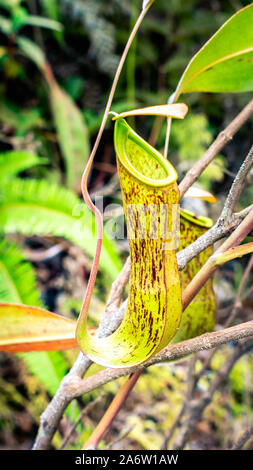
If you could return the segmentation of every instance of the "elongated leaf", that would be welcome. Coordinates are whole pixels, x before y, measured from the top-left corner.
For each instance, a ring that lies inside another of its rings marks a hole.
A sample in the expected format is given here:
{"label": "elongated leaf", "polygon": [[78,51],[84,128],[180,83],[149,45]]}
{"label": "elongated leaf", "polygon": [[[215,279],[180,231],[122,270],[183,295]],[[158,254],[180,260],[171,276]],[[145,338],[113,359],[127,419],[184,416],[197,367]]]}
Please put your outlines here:
{"label": "elongated leaf", "polygon": [[[43,10],[47,17],[51,18],[51,19],[59,22],[61,17],[60,14],[60,6],[58,0],[43,0],[40,2]],[[55,32],[54,35],[57,40],[62,44],[63,42],[63,33],[62,31],[60,32]]]}
{"label": "elongated leaf", "polygon": [[44,158],[41,158],[35,154],[25,151],[11,151],[0,153],[0,180],[5,179],[5,180],[11,177],[16,176],[21,172],[30,168],[47,162],[48,160]]}
{"label": "elongated leaf", "polygon": [[41,69],[43,69],[43,67],[46,61],[45,55],[42,49],[35,43],[31,40],[25,37],[21,36],[20,35],[17,39],[17,43],[21,51],[31,60]]}
{"label": "elongated leaf", "polygon": [[217,201],[217,199],[209,192],[205,190],[195,187],[190,187],[184,195],[184,198],[193,198],[202,199],[207,201],[211,203],[216,203]]}
{"label": "elongated leaf", "polygon": [[67,186],[72,189],[79,189],[83,170],[89,157],[90,151],[88,130],[81,112],[70,96],[57,84],[50,66],[47,62],[43,51],[32,41],[21,36],[17,41],[20,48],[26,56],[36,63],[44,75],[49,87],[51,106],[54,120],[59,140],[59,144],[63,154],[65,161],[67,177]]}
{"label": "elongated leaf", "polygon": [[222,265],[227,262],[236,258],[238,258],[251,253],[253,252],[253,242],[249,242],[251,243],[244,244],[230,249],[223,253],[218,253],[213,255],[213,260],[215,260],[215,264],[218,265]]}
{"label": "elongated leaf", "polygon": [[178,100],[179,94],[199,91],[214,92],[240,92],[253,90],[253,4],[250,4],[233,15],[200,50],[192,59],[186,69],[179,83],[172,101]]}
{"label": "elongated leaf", "polygon": [[0,0],[0,7],[7,9],[9,11],[10,11],[16,7],[19,6],[20,2],[20,0]]}
{"label": "elongated leaf", "polygon": [[76,325],[75,321],[71,320],[37,307],[14,304],[8,304],[0,303],[0,350],[7,352],[44,351],[60,350],[72,348],[77,346],[75,338],[75,329]]}
{"label": "elongated leaf", "polygon": [[165,347],[175,334],[180,322],[182,308],[181,303],[181,290],[179,274],[176,261],[175,242],[174,238],[177,225],[177,213],[176,209],[179,202],[179,192],[177,184],[177,173],[168,161],[157,151],[147,143],[129,127],[123,118],[116,120],[115,129],[115,147],[127,226],[131,261],[130,287],[127,307],[123,321],[117,330],[111,335],[105,338],[91,337],[87,330],[87,322],[88,306],[84,305],[79,318],[77,328],[77,340],[82,350],[94,361],[104,366],[115,367],[129,367],[143,362],[160,350]]}
{"label": "elongated leaf", "polygon": [[[10,183],[2,181],[0,189],[0,232],[9,233],[19,233],[30,236],[35,235],[53,235],[67,238],[68,239],[79,246],[92,257],[94,256],[96,243],[95,235],[92,230],[93,224],[93,216],[87,207],[81,203],[77,196],[71,191],[45,181],[31,180],[24,180],[15,179]],[[104,235],[100,266],[103,271],[107,273],[110,278],[116,277],[120,270],[121,264],[119,257],[114,246],[113,242]]]}
{"label": "elongated leaf", "polygon": [[65,160],[67,176],[67,187],[75,189],[80,186],[81,179],[83,171],[89,156],[89,140],[88,131],[84,121],[82,113],[68,94],[58,86],[56,82],[50,80],[48,82],[50,90],[51,103],[54,120],[59,139],[59,143]]}
{"label": "elongated leaf", "polygon": [[111,120],[115,120],[121,117],[135,116],[142,115],[155,115],[171,117],[180,119],[184,119],[188,111],[188,106],[183,103],[179,103],[175,104],[160,105],[142,108],[124,112],[114,116]]}
{"label": "elongated leaf", "polygon": [[60,19],[60,9],[58,0],[40,0],[41,6],[47,17],[48,17],[56,21],[59,21]]}
{"label": "elongated leaf", "polygon": [[2,16],[0,16],[0,31],[5,34],[9,35],[10,34],[12,25],[10,20]]}
{"label": "elongated leaf", "polygon": [[29,25],[51,29],[55,31],[61,32],[63,30],[63,26],[57,21],[44,17],[32,15],[28,15],[27,18],[24,19],[23,23],[24,27],[25,25]]}

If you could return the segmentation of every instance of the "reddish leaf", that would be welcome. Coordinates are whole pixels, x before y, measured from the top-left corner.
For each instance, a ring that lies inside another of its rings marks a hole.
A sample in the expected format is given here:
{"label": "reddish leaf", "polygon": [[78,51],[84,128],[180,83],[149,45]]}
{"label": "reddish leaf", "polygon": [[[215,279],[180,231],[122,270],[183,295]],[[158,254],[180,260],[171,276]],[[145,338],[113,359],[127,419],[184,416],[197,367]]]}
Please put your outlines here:
{"label": "reddish leaf", "polygon": [[76,342],[75,335],[76,322],[72,320],[40,308],[17,304],[0,303],[0,351],[11,352],[46,351],[61,350],[79,347]]}

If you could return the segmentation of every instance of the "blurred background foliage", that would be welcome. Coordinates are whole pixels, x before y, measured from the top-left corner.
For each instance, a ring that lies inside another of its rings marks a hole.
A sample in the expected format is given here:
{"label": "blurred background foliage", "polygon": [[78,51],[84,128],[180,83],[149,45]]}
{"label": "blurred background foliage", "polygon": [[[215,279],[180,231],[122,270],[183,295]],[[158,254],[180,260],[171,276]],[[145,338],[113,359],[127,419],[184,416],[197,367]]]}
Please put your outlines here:
{"label": "blurred background foliage", "polygon": [[[78,316],[94,250],[94,242],[84,242],[81,236],[83,225],[74,233],[72,226],[81,214],[87,222],[89,215],[80,198],[80,175],[99,127],[116,67],[141,3],[136,0],[0,0],[0,290],[0,302],[18,302],[42,306],[71,317]],[[112,109],[117,112],[132,108],[165,103],[173,91],[189,60],[226,19],[249,1],[156,0],[145,20],[130,52],[116,91]],[[16,356],[0,354],[0,448],[30,448],[37,430],[40,415],[76,356],[76,350],[62,353],[33,353]],[[122,436],[121,441],[114,444],[114,448],[157,448],[162,444],[164,434],[173,422],[185,392],[187,360],[179,364],[152,367],[141,378],[102,446]],[[184,122],[173,122],[169,158],[176,167],[181,179],[217,135],[250,99],[250,94],[194,94],[182,96],[191,109]],[[223,389],[218,392],[193,437],[192,448],[220,448],[227,444],[227,434],[233,439],[252,417],[252,358],[247,356],[237,363]],[[252,141],[252,118],[201,176],[199,183],[219,197],[216,207],[209,208],[202,204],[196,207],[215,218],[223,205],[226,193]],[[57,448],[82,409],[90,400],[100,397],[99,401],[79,425],[70,442],[69,448],[80,448],[105,410],[122,381],[104,386],[106,396],[99,390],[75,401],[69,407],[52,444]],[[90,186],[91,194],[105,194],[104,203],[120,203],[119,183],[117,179],[113,146],[113,127],[109,121],[95,160]],[[127,241],[116,242],[107,238],[105,242],[104,254],[91,308],[91,324],[96,326],[111,284],[127,254]],[[216,290],[220,310],[231,305],[242,276],[244,263],[232,262],[220,271]],[[161,118],[140,118],[130,122],[145,139],[151,138],[159,150],[163,149],[166,127]],[[225,345],[215,357],[213,370],[217,369],[232,347]],[[46,59],[50,65],[58,88],[48,81],[42,65]],[[240,202],[242,208],[252,202],[253,188],[249,184]],[[248,298],[245,315],[252,313],[253,299]],[[212,375],[211,370],[200,386],[205,390]],[[93,365],[90,374],[98,368]]]}

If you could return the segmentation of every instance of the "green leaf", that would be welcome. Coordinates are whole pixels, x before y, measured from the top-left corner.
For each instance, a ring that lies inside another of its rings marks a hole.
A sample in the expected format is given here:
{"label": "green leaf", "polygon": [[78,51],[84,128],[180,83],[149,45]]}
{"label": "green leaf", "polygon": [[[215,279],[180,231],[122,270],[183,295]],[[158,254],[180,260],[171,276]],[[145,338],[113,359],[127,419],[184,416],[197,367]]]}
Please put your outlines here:
{"label": "green leaf", "polygon": [[24,25],[26,20],[29,16],[28,11],[24,8],[22,6],[18,6],[12,10],[11,20],[12,22],[12,31],[13,33],[17,33],[20,28]]}
{"label": "green leaf", "polygon": [[40,0],[41,5],[46,15],[50,18],[54,20],[59,21],[60,17],[60,13],[59,4],[58,0]]}
{"label": "green leaf", "polygon": [[30,15],[25,18],[24,19],[22,24],[23,26],[28,25],[36,26],[54,30],[55,31],[61,32],[63,30],[63,26],[57,21],[48,18],[32,15]]}
{"label": "green leaf", "polygon": [[188,106],[183,103],[179,103],[175,104],[171,104],[151,106],[143,108],[140,108],[128,111],[125,111],[119,114],[111,112],[113,115],[112,120],[115,120],[124,117],[144,115],[173,117],[179,119],[184,119],[188,111]]}
{"label": "green leaf", "polygon": [[20,36],[17,38],[17,44],[22,52],[31,60],[41,69],[42,69],[45,64],[46,60],[45,54],[44,53],[42,49],[35,43],[26,37]]}
{"label": "green leaf", "polygon": [[[40,2],[43,10],[46,16],[54,20],[59,22],[61,18],[60,13],[60,8],[58,0],[41,0]],[[64,38],[62,30],[61,32],[57,31],[53,33],[55,37],[60,44],[63,44],[63,40]]]}
{"label": "green leaf", "polygon": [[11,21],[8,19],[2,16],[0,16],[0,31],[5,34],[8,35],[10,34],[12,27]]}
{"label": "green leaf", "polygon": [[8,178],[12,177],[17,176],[17,174],[32,167],[42,164],[48,163],[48,160],[40,157],[34,154],[27,151],[19,150],[16,151],[8,151],[0,154],[0,180],[2,179],[6,180]]}
{"label": "green leaf", "polygon": [[[79,246],[93,258],[95,253],[96,238],[92,231],[92,223],[94,223],[94,217],[85,204],[81,203],[77,196],[71,191],[54,184],[50,184],[46,181],[30,180],[24,180],[15,179],[10,183],[2,181],[0,191],[0,230],[5,233],[19,233],[30,236],[37,234],[46,235],[52,235],[66,238]],[[103,246],[101,256],[100,268],[112,278],[117,276],[121,267],[121,263],[115,248],[113,242],[104,235]]]}
{"label": "green leaf", "polygon": [[24,259],[21,249],[13,243],[9,243],[5,240],[0,240],[0,302],[10,302],[21,303],[43,307],[43,305],[40,299],[39,293],[36,287],[36,280],[34,271],[32,265]]}
{"label": "green leaf", "polygon": [[88,131],[81,112],[69,95],[62,89],[58,85],[55,81],[49,81],[51,103],[54,120],[59,139],[59,144],[65,159],[67,174],[67,187],[75,189],[81,180],[82,174],[90,154],[89,140]]}
{"label": "green leaf", "polygon": [[10,12],[14,12],[16,10],[20,7],[20,4],[22,0],[0,0],[0,7],[5,9],[6,10]]}
{"label": "green leaf", "polygon": [[175,93],[171,100],[176,101],[180,94],[199,91],[212,92],[241,92],[253,90],[253,4],[250,4],[232,16],[211,38],[192,59],[188,65],[178,85]]}

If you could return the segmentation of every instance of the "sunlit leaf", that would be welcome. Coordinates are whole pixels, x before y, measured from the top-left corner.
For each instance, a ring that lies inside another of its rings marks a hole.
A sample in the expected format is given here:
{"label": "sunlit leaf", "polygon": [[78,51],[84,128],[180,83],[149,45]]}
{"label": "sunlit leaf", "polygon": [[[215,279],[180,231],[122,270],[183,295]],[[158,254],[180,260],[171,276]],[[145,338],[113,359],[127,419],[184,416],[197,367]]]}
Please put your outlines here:
{"label": "sunlit leaf", "polygon": [[31,60],[41,69],[42,69],[46,61],[45,55],[42,49],[35,43],[31,40],[25,37],[21,36],[20,35],[17,39],[17,43],[21,51]]}
{"label": "sunlit leaf", "polygon": [[184,198],[193,198],[202,199],[207,201],[211,203],[216,203],[217,201],[217,199],[209,192],[205,190],[195,187],[190,187],[184,195]]}
{"label": "sunlit leaf", "polygon": [[214,258],[216,265],[221,265],[229,261],[243,256],[247,254],[249,254],[253,252],[253,242],[252,242],[245,244],[232,248],[228,250],[224,253],[218,253],[213,255],[213,260]]}
{"label": "sunlit leaf", "polygon": [[12,26],[11,21],[8,19],[2,16],[0,16],[0,31],[5,34],[10,34]]}
{"label": "sunlit leaf", "polygon": [[124,112],[114,116],[111,120],[115,120],[122,117],[134,116],[143,115],[154,115],[171,117],[180,119],[184,119],[188,111],[188,106],[183,103],[179,103],[175,104],[160,105],[142,108]]}
{"label": "sunlit leaf", "polygon": [[180,94],[199,91],[212,92],[240,92],[253,90],[253,4],[250,4],[233,15],[210,39],[191,60],[182,76],[172,100],[176,101]]}
{"label": "sunlit leaf", "polygon": [[75,336],[75,331],[76,323],[74,321],[40,308],[25,305],[0,303],[0,351],[11,352],[44,351],[62,350],[77,347]]}
{"label": "sunlit leaf", "polygon": [[[22,252],[19,247],[4,240],[0,242],[0,303],[10,303],[31,305],[42,308],[44,307],[40,299],[40,295],[37,286],[35,272],[31,263],[26,261]],[[36,376],[50,394],[54,394],[59,386],[61,381],[66,373],[68,368],[68,364],[63,354],[59,351],[38,351],[34,352],[19,352],[18,356],[22,358],[28,367],[29,372]],[[24,347],[20,344],[18,349],[23,351]],[[7,346],[10,348],[11,344]]]}
{"label": "sunlit leaf", "polygon": [[41,158],[35,154],[27,151],[21,150],[14,151],[9,151],[0,153],[0,180],[3,179],[5,180],[11,177],[15,176],[19,173],[30,168],[38,165],[47,163],[49,161],[45,158]]}
{"label": "sunlit leaf", "polygon": [[63,89],[59,87],[55,80],[48,80],[53,116],[59,139],[59,144],[65,159],[67,178],[67,183],[68,187],[76,189],[80,184],[82,174],[90,153],[88,132],[82,113],[72,99]]}
{"label": "sunlit leaf", "polygon": [[[12,180],[10,185],[8,181],[2,181],[0,187],[0,232],[5,233],[21,233],[29,236],[41,234],[42,235],[53,235],[67,238],[79,246],[93,258],[95,252],[96,240],[93,230],[93,222],[94,218],[89,210],[72,191],[66,189],[55,184],[49,183],[45,180],[40,181],[31,179],[22,180],[17,178]],[[109,276],[113,278],[117,276],[121,267],[121,263],[115,247],[113,240],[109,240],[105,233],[104,238],[100,261],[100,267]]]}
{"label": "sunlit leaf", "polygon": [[153,0],[143,0],[142,4],[142,8],[143,10],[151,6],[151,4],[155,1]]}
{"label": "sunlit leaf", "polygon": [[23,22],[23,25],[29,25],[51,29],[55,31],[61,32],[63,30],[63,26],[57,21],[53,20],[49,18],[38,16],[33,15],[29,15]]}

